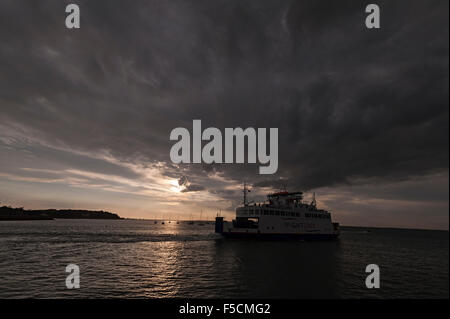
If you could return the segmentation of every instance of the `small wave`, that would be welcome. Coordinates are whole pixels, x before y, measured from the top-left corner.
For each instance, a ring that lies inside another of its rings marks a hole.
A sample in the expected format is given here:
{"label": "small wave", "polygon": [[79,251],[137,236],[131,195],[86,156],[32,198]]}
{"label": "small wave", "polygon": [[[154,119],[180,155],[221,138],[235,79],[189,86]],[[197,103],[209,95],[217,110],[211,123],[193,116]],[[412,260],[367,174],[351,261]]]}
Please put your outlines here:
{"label": "small wave", "polygon": [[2,238],[2,241],[21,243],[87,243],[85,242],[94,243],[125,243],[148,242],[161,242],[174,241],[178,242],[193,241],[210,241],[221,237],[214,233],[206,234],[194,234],[190,235],[182,234],[89,234],[83,233],[67,234],[44,234],[40,233],[33,235],[28,233],[25,235],[12,234],[15,236],[6,236],[11,238]]}

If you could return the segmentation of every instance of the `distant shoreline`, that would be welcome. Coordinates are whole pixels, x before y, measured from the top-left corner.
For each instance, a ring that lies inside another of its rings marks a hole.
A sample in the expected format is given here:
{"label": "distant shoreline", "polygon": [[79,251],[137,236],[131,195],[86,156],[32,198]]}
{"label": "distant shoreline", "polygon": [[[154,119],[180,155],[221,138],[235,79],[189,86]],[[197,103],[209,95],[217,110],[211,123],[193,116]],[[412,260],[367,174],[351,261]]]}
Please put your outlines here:
{"label": "distant shoreline", "polygon": [[0,221],[28,221],[43,220],[66,219],[98,219],[119,220],[123,219],[119,215],[110,212],[104,211],[78,210],[74,209],[56,209],[34,210],[28,210],[21,208],[15,208],[4,206],[0,207]]}

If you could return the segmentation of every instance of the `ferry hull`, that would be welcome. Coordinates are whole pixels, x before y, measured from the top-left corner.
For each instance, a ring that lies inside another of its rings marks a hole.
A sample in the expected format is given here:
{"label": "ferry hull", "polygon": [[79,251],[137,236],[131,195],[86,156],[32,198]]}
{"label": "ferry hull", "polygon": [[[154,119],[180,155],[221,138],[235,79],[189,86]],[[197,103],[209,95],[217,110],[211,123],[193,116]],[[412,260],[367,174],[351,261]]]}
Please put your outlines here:
{"label": "ferry hull", "polygon": [[340,234],[288,234],[266,233],[257,233],[235,232],[224,232],[220,234],[226,238],[247,239],[273,240],[303,240],[307,241],[328,240],[334,240],[338,238]]}
{"label": "ferry hull", "polygon": [[238,228],[233,227],[231,223],[224,221],[223,217],[216,217],[215,232],[227,238],[246,239],[278,240],[303,240],[307,241],[311,240],[330,240],[337,239],[340,233],[338,229],[330,232],[325,231],[305,232],[288,232],[290,231],[283,232],[271,231],[273,232],[262,231],[254,227],[250,228],[246,228],[242,227]]}

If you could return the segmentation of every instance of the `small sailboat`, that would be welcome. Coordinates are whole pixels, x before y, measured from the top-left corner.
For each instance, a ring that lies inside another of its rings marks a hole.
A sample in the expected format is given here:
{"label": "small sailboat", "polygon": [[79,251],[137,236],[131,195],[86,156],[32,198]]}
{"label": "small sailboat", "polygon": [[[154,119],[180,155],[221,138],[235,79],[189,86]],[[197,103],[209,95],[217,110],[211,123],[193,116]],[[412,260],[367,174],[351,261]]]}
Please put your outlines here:
{"label": "small sailboat", "polygon": [[204,222],[202,220],[202,215],[203,211],[201,208],[200,216],[199,220],[201,221],[197,224],[200,226],[204,226]]}
{"label": "small sailboat", "polygon": [[194,223],[194,221],[192,219],[192,213],[190,216],[190,220],[188,221],[188,225],[193,225]]}

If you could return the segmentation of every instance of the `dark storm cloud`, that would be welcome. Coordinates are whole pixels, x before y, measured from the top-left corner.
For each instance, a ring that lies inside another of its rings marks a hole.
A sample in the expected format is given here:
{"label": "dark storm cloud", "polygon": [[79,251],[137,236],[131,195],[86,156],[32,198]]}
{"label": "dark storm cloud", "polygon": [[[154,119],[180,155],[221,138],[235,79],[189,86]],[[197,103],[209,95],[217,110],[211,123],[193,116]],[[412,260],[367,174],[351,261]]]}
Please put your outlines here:
{"label": "dark storm cloud", "polygon": [[178,179],[178,185],[185,187],[180,191],[184,193],[189,192],[191,192],[200,191],[205,189],[205,187],[203,186],[190,183],[187,177],[185,176],[183,176]]}
{"label": "dark storm cloud", "polygon": [[183,192],[189,192],[200,191],[205,189],[205,187],[200,185],[195,185],[191,184],[185,187],[185,188],[180,191]]}
{"label": "dark storm cloud", "polygon": [[[82,17],[80,30],[67,30],[64,26],[66,1],[4,1],[0,1],[0,95],[2,136],[10,133],[9,127],[18,125],[46,143],[88,152],[107,151],[121,161],[142,163],[167,162],[165,175],[177,178],[187,176],[192,183],[190,191],[206,189],[225,198],[235,196],[233,191],[222,189],[201,176],[214,171],[224,178],[241,182],[246,179],[260,186],[278,186],[283,184],[304,189],[351,183],[354,179],[403,180],[448,169],[448,1],[378,1],[382,11],[381,30],[367,30],[364,26],[364,2],[351,1],[79,1]],[[203,127],[279,127],[279,170],[276,176],[259,176],[256,165],[197,165],[177,166],[169,163],[169,131],[178,126],[190,128],[194,119],[201,119]]]}

